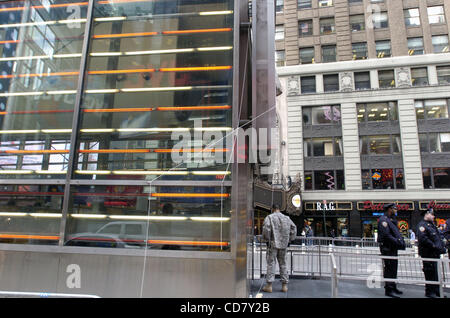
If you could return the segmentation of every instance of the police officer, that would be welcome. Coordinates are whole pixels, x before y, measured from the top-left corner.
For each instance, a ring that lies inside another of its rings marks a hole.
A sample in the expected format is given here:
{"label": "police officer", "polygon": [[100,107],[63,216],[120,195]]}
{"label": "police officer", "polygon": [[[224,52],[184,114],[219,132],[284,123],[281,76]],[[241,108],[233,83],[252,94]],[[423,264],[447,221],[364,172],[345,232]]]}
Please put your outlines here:
{"label": "police officer", "polygon": [[268,292],[272,292],[272,286],[275,276],[275,265],[277,260],[280,268],[280,276],[282,284],[282,291],[287,293],[288,289],[289,274],[288,274],[286,258],[288,243],[294,240],[297,232],[296,226],[288,216],[282,214],[278,206],[274,204],[272,213],[265,218],[263,225],[263,239],[268,242],[267,257],[267,284],[264,286],[263,291]]}
{"label": "police officer", "polygon": [[[385,256],[398,256],[398,250],[404,250],[406,246],[403,238],[398,228],[396,219],[397,207],[394,203],[384,205],[385,214],[378,219],[378,237],[377,241],[379,242],[381,254]],[[384,263],[383,274],[384,278],[395,279],[397,278],[398,263],[398,259],[383,259]],[[395,282],[385,282],[385,295],[394,298],[398,298],[403,292],[398,289]]]}
{"label": "police officer", "polygon": [[[443,241],[438,229],[434,223],[434,213],[432,209],[429,209],[422,213],[424,218],[418,225],[418,243],[419,255],[423,258],[432,258],[439,259],[440,255],[445,253],[446,251]],[[423,261],[423,272],[427,281],[438,281],[438,262],[430,261]],[[439,285],[435,284],[425,284],[425,297],[434,298],[440,297]]]}

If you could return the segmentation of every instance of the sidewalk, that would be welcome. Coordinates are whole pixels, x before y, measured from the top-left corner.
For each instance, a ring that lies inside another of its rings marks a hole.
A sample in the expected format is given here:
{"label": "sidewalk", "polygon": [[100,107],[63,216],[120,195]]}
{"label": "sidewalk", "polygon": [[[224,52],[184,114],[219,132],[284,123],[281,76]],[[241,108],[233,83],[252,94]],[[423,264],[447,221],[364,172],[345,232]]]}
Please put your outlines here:
{"label": "sidewalk", "polygon": [[[258,297],[258,293],[262,294],[262,298],[331,298],[331,281],[328,279],[314,279],[290,278],[288,293],[281,292],[281,283],[278,278],[273,284],[273,293],[266,293],[261,290],[264,283],[264,279],[254,280],[251,284],[251,293],[252,297]],[[338,294],[338,298],[391,298],[384,295],[384,285],[380,288],[368,288],[366,282],[358,281],[339,281],[338,285],[339,287]],[[405,293],[400,298],[425,298],[425,286],[405,285],[399,284],[398,288]],[[447,288],[443,293],[448,296],[450,291]]]}

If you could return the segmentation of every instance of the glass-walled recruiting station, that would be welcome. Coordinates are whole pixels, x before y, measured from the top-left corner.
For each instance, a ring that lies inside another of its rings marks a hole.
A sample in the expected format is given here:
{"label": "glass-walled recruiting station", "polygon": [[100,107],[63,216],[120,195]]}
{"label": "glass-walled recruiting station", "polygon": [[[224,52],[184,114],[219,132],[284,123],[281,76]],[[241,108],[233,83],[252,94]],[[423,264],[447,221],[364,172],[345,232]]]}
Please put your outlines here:
{"label": "glass-walled recruiting station", "polygon": [[[33,0],[29,1],[0,1],[0,250],[6,251],[0,259],[0,285],[2,290],[37,291],[93,294],[101,296],[187,297],[196,296],[245,296],[245,261],[238,261],[245,246],[246,202],[245,196],[247,183],[236,181],[245,177],[232,162],[233,150],[229,135],[239,122],[240,84],[243,75],[239,71],[242,37],[238,26],[247,15],[247,5],[231,0]],[[66,284],[66,267],[71,264],[80,265],[81,287],[72,288]],[[16,282],[23,270],[31,277],[27,282]]]}

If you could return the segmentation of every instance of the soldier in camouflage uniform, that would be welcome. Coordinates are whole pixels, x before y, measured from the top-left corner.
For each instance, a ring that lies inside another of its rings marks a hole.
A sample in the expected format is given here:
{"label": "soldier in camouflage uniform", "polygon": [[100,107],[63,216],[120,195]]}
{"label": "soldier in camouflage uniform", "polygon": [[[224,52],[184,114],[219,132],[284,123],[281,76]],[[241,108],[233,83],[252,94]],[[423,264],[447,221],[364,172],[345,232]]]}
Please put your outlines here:
{"label": "soldier in camouflage uniform", "polygon": [[288,289],[287,287],[289,279],[286,262],[286,253],[289,242],[294,240],[297,232],[296,226],[288,216],[282,214],[278,206],[274,205],[272,213],[265,218],[263,226],[263,239],[268,243],[267,256],[267,273],[266,277],[267,283],[263,289],[266,292],[272,292],[272,286],[275,276],[275,262],[278,260],[282,285],[282,291],[286,293]]}

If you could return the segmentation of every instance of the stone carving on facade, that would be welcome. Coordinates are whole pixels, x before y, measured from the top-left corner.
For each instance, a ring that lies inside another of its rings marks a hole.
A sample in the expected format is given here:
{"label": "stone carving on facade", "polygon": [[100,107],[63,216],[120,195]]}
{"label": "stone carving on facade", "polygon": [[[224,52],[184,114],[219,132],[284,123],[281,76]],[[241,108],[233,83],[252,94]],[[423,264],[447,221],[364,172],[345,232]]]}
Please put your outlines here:
{"label": "stone carving on facade", "polygon": [[344,72],[339,74],[340,80],[340,91],[353,91],[354,89],[354,81],[353,72]]}
{"label": "stone carving on facade", "polygon": [[398,68],[395,70],[397,87],[410,87],[411,85],[411,76],[409,68]]}
{"label": "stone carving on facade", "polygon": [[300,95],[300,77],[298,76],[290,76],[288,79],[287,83],[288,89],[288,96],[299,95]]}

